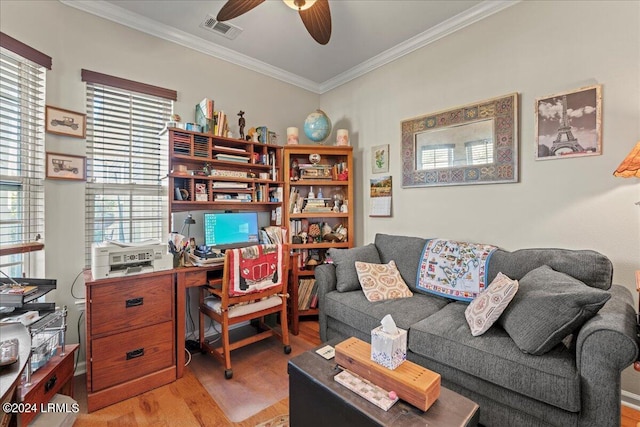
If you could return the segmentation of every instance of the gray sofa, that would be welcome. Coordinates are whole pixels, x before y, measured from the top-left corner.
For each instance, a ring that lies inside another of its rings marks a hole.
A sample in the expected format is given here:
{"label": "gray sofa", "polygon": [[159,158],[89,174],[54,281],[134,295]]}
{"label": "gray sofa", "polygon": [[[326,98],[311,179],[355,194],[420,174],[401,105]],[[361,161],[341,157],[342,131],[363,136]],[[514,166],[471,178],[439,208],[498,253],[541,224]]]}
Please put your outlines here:
{"label": "gray sofa", "polygon": [[[354,336],[370,343],[370,333],[386,314],[391,314],[399,327],[408,330],[407,359],[441,374],[443,385],[477,402],[480,406],[480,423],[486,426],[617,426],[620,421],[621,389],[621,371],[638,358],[638,345],[636,341],[636,319],[631,293],[624,287],[612,284],[613,266],[606,257],[596,252],[558,249],[524,249],[512,252],[499,249],[490,257],[487,284],[500,272],[519,281],[529,272],[544,265],[577,279],[592,288],[606,290],[611,296],[597,313],[559,344],[540,356],[525,353],[498,322],[481,336],[472,336],[464,314],[467,303],[417,291],[416,286],[417,271],[426,239],[414,237],[377,234],[374,244],[352,249],[328,251],[334,263],[316,266],[315,275],[318,286],[320,335],[323,341]],[[413,297],[369,302],[358,286],[354,263],[358,261],[386,263],[394,260],[402,277],[413,293]],[[372,246],[379,255],[379,261],[370,258]]]}

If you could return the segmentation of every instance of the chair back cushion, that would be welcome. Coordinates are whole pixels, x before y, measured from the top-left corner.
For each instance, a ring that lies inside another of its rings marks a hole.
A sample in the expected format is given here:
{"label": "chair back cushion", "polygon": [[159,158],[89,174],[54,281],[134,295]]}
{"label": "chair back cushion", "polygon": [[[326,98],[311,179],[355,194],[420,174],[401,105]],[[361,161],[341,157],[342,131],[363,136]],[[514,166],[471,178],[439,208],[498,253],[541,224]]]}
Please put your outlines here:
{"label": "chair back cushion", "polygon": [[229,281],[229,296],[235,296],[258,292],[271,288],[282,285],[285,272],[283,270],[284,262],[283,245],[279,244],[275,245],[257,245],[244,248],[230,249],[227,250],[227,265]]}

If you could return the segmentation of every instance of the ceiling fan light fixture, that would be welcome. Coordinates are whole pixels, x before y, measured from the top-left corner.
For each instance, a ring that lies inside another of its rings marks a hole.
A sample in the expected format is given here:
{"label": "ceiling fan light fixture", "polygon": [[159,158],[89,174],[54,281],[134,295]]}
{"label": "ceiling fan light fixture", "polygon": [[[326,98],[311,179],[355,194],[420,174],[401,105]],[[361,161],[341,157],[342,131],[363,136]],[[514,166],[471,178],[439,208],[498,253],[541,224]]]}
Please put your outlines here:
{"label": "ceiling fan light fixture", "polygon": [[293,9],[298,11],[302,10],[306,10],[312,7],[316,0],[283,0],[284,3],[289,7]]}

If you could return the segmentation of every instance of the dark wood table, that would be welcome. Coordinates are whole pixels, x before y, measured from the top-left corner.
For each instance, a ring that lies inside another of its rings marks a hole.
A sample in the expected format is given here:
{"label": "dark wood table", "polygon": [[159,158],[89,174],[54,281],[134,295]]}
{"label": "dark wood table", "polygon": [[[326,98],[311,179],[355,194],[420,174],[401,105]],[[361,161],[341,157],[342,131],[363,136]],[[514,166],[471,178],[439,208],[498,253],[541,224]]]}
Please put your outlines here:
{"label": "dark wood table", "polygon": [[[334,359],[327,360],[314,352],[324,344],[293,358],[288,362],[290,423],[291,427],[302,426],[306,427],[341,426],[417,426],[444,427],[477,426],[479,419],[479,406],[469,399],[443,387],[437,401],[425,412],[401,400],[394,405],[386,412],[335,381],[334,376],[340,372],[341,368],[337,366]],[[334,345],[342,340],[332,340],[327,344]]]}

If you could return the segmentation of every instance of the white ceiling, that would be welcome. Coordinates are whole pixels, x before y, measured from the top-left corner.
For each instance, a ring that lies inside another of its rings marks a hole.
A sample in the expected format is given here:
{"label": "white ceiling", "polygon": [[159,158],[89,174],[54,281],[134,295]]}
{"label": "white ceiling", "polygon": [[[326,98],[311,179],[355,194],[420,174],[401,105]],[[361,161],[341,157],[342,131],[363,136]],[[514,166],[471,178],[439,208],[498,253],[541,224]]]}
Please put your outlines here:
{"label": "white ceiling", "polygon": [[280,0],[268,0],[245,14],[228,22],[244,30],[232,41],[200,26],[209,14],[215,17],[226,0],[59,0],[64,4],[251,69],[318,93],[322,93],[425,45],[514,4],[520,0],[329,0],[332,22],[332,35],[328,44],[323,46],[315,42],[307,32],[297,12],[289,8]]}

